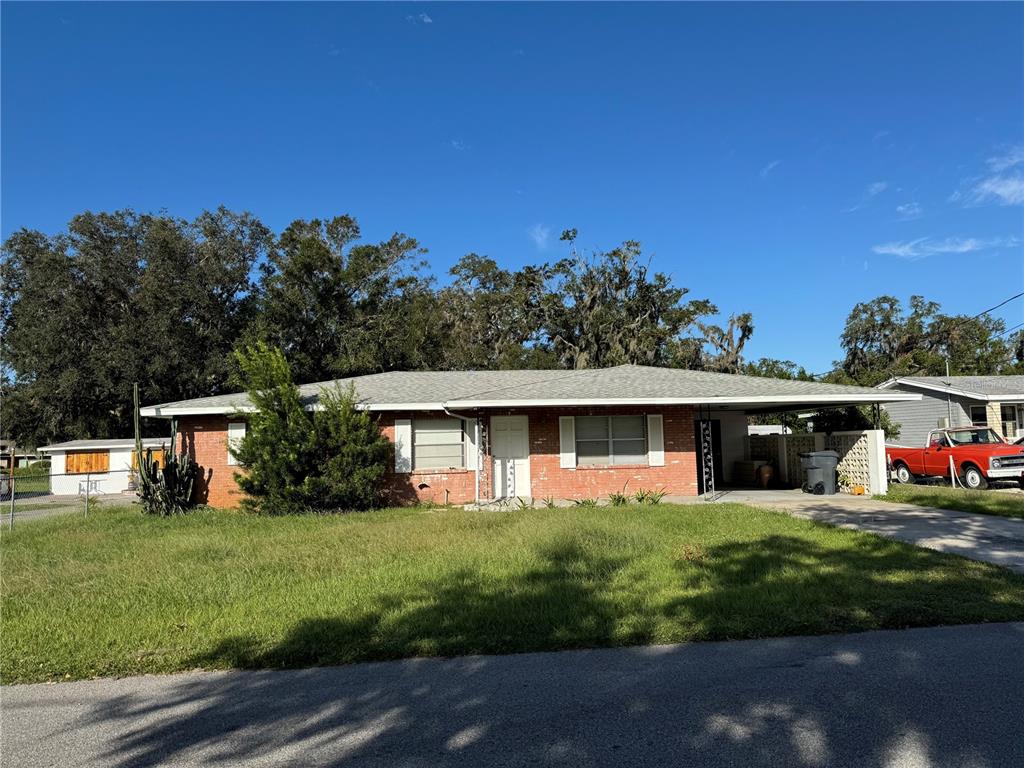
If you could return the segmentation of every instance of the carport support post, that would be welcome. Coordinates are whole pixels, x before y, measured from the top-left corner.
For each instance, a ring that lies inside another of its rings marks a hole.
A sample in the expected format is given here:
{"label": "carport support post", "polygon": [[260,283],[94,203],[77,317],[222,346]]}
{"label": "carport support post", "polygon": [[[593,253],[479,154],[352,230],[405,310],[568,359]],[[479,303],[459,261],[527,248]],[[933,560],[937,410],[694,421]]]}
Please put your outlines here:
{"label": "carport support post", "polygon": [[[13,532],[15,511],[15,477],[12,469],[9,485],[11,496],[10,500],[9,519],[10,530],[12,530]],[[13,455],[12,460],[13,462]]]}

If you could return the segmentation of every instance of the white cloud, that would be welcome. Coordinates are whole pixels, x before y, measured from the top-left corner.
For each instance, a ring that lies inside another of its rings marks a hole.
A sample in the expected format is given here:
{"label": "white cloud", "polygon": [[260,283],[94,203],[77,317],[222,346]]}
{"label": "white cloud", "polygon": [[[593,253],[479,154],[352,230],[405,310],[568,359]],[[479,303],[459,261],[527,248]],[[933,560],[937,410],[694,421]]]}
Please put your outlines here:
{"label": "white cloud", "polygon": [[852,213],[865,207],[871,199],[879,195],[888,189],[889,185],[887,181],[877,181],[868,185],[860,201],[852,207],[846,209],[842,212]]}
{"label": "white cloud", "polygon": [[999,155],[989,158],[986,162],[990,169],[995,173],[1000,173],[1018,165],[1024,164],[1024,145],[1009,147],[1006,151]]}
{"label": "white cloud", "polygon": [[909,241],[895,241],[874,246],[870,249],[878,255],[890,255],[909,260],[916,260],[939,254],[961,254],[1000,248],[1011,248],[1020,245],[1020,241],[1017,237],[971,238],[950,237],[940,240],[929,237],[924,237]]}
{"label": "white cloud", "polygon": [[456,138],[450,140],[449,144],[454,150],[459,151],[466,150],[467,146],[463,140]]}
{"label": "white cloud", "polygon": [[759,172],[760,178],[767,178],[770,173],[783,161],[779,160],[774,160],[763,167]]}
{"label": "white cloud", "polygon": [[424,13],[413,15],[407,15],[405,18],[406,21],[411,23],[432,24],[433,20],[428,14]]}
{"label": "white cloud", "polygon": [[1024,173],[1021,168],[1024,164],[1024,145],[1009,146],[1002,152],[987,159],[986,164],[990,171],[989,175],[965,179],[958,190],[954,191],[949,198],[949,202],[959,202],[966,207],[994,204],[1003,206],[1024,205]]}
{"label": "white cloud", "polygon": [[980,205],[991,202],[1004,206],[1024,204],[1024,176],[1018,174],[993,176],[982,179],[971,188],[964,198],[967,205]]}
{"label": "white cloud", "polygon": [[546,250],[549,244],[551,232],[550,227],[539,223],[532,226],[528,231],[528,235],[532,239],[539,250]]}
{"label": "white cloud", "polygon": [[899,217],[904,220],[910,220],[918,218],[923,214],[923,209],[921,205],[915,202],[909,202],[909,203],[898,205],[895,210]]}

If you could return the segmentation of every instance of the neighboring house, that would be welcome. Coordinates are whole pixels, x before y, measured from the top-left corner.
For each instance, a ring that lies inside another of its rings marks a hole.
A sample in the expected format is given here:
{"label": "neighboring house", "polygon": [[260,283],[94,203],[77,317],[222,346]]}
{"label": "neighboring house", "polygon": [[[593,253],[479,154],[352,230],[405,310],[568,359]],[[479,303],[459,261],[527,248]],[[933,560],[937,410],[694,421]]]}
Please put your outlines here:
{"label": "neighboring house", "polygon": [[[35,452],[27,449],[25,447],[14,445],[10,440],[0,440],[0,469],[10,470],[13,458],[13,467],[25,467],[37,460],[37,456]],[[14,452],[12,456],[12,448]]]}
{"label": "neighboring house", "polygon": [[[734,463],[747,457],[747,413],[920,399],[918,395],[847,386],[627,365],[608,369],[417,372],[392,372],[301,386],[300,391],[308,407],[315,407],[320,392],[330,387],[352,385],[362,407],[377,414],[382,431],[395,446],[394,462],[387,485],[393,503],[423,500],[460,504],[514,497],[563,499],[606,496],[612,492],[659,488],[671,495],[696,496],[703,490],[703,472],[698,473],[700,422],[705,420],[712,440],[716,482],[731,482]],[[234,394],[142,407],[141,416],[177,418],[183,446],[202,469],[198,500],[218,506],[235,506],[239,498],[228,444],[245,436],[245,414],[254,409],[246,394]]]}
{"label": "neighboring house", "polygon": [[893,378],[879,385],[878,389],[890,392],[917,393],[923,397],[918,402],[893,402],[884,406],[892,419],[901,426],[897,443],[912,446],[922,446],[929,432],[941,426],[990,426],[1010,442],[1024,435],[1024,375],[1005,375],[1001,376],[911,376]]}
{"label": "neighboring house", "polygon": [[[135,461],[135,439],[128,439],[76,440],[40,447],[39,451],[50,457],[50,492],[57,495],[81,494],[86,492],[86,482],[90,494],[104,494],[121,493],[128,490]],[[169,447],[170,440],[166,438],[147,438],[142,441],[144,449],[153,449],[155,458],[162,461],[161,445]]]}

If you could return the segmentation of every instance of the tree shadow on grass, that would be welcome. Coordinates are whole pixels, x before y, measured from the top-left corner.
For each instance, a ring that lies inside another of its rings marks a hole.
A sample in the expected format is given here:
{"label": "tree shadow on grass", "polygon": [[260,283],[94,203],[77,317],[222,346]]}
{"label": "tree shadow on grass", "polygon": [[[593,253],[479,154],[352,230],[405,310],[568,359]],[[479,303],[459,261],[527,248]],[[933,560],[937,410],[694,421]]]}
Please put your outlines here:
{"label": "tree shadow on grass", "polygon": [[830,548],[805,538],[776,535],[749,542],[731,542],[710,548],[696,561],[677,561],[681,582],[691,593],[666,605],[664,614],[676,620],[693,622],[703,639],[725,639],[840,632],[990,621],[1024,620],[1024,577],[965,559],[940,554],[865,534],[850,534],[857,536]]}
{"label": "tree shadow on grass", "polygon": [[[447,661],[445,676],[418,684],[422,661],[412,661],[386,686],[375,680],[365,667],[300,671],[286,682],[272,673],[239,676],[227,674],[212,684],[183,682],[175,696],[152,707],[138,707],[130,695],[109,703],[93,714],[93,722],[127,722],[159,712],[163,715],[154,727],[130,730],[113,743],[104,758],[122,765],[157,765],[196,748],[208,750],[228,764],[254,758],[269,748],[334,740],[354,742],[340,750],[346,754],[386,730],[394,737],[412,727],[422,732],[424,719],[446,718],[440,754],[467,750],[495,713],[488,711],[488,695],[473,687],[475,677],[492,663],[486,658]],[[542,549],[539,567],[509,581],[501,590],[482,583],[476,570],[462,569],[414,593],[388,597],[360,616],[304,618],[279,642],[267,648],[254,636],[231,637],[190,661],[196,667],[275,668],[339,664],[359,660],[383,660],[417,656],[508,653],[611,644],[619,615],[606,597],[609,584],[626,559],[596,556],[572,542]],[[256,733],[219,751],[226,734],[240,728]],[[174,711],[198,702],[199,709],[178,717]],[[512,678],[507,683],[518,690],[521,684]],[[331,680],[347,681],[339,688]]]}
{"label": "tree shadow on grass", "polygon": [[422,656],[510,653],[607,644],[613,639],[620,613],[608,598],[609,584],[627,559],[594,555],[575,542],[544,548],[540,553],[541,566],[510,579],[499,587],[481,581],[480,574],[472,568],[459,569],[434,582],[383,598],[361,616],[302,618],[282,641],[267,649],[255,637],[232,637],[191,660],[191,667],[275,668],[331,664]]}
{"label": "tree shadow on grass", "polygon": [[[959,641],[938,645],[901,632],[879,641],[877,635],[574,653],[434,659],[328,668],[142,679],[131,691],[103,698],[77,726],[106,728],[105,764],[148,766],[193,760],[212,765],[265,764],[458,765],[585,764],[882,765],[896,757],[923,756],[937,764],[1003,765],[1020,745],[1015,725],[1007,723],[1005,706],[1024,685],[1024,668],[1013,662],[1022,636],[980,650],[986,659],[1007,658],[1013,668],[996,671],[978,663],[979,650]],[[957,603],[961,616],[1024,618],[1024,579],[980,568],[956,581],[956,568],[925,570],[936,556],[865,536],[854,550],[833,551],[801,538],[775,536],[751,542],[726,544],[679,557],[677,578],[690,594],[661,606],[662,615],[693,623],[711,638],[747,634],[760,625],[764,635],[928,623]],[[600,557],[571,542],[542,550],[541,565],[498,589],[484,586],[473,569],[463,570],[409,598],[392,596],[361,616],[303,618],[280,643],[267,648],[248,637],[231,638],[193,661],[198,665],[281,667],[425,654],[492,653],[643,642],[654,626],[641,620],[628,638],[616,633],[625,609],[609,600],[607,588],[628,560]],[[808,619],[808,605],[820,607],[819,616]]]}

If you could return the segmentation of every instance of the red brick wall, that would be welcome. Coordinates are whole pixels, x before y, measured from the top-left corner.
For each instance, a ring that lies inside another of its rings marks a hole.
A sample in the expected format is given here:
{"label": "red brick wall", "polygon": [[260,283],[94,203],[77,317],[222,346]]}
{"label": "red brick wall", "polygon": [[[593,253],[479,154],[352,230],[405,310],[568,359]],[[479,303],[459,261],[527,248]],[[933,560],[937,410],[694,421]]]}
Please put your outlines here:
{"label": "red brick wall", "polygon": [[[534,498],[575,499],[589,497],[605,497],[626,487],[629,493],[640,489],[663,490],[670,495],[697,495],[697,486],[694,429],[695,411],[689,407],[627,408],[604,408],[499,410],[479,415],[486,420],[491,415],[528,414],[529,422],[531,488]],[[665,465],[656,467],[641,465],[564,469],[560,467],[559,416],[602,414],[660,413],[663,417]],[[220,507],[238,506],[240,494],[233,476],[241,468],[227,465],[227,419],[221,415],[180,418],[179,427],[186,448],[200,466],[203,476],[196,489],[196,500]],[[474,474],[473,470],[429,471],[396,474],[390,471],[386,484],[390,502],[397,504],[419,501],[458,504],[474,502]],[[487,501],[492,495],[489,455],[484,455],[480,474],[480,498]],[[414,417],[412,413],[382,413],[380,417],[382,432],[394,443],[394,419]]]}
{"label": "red brick wall", "polygon": [[[628,494],[641,489],[662,490],[673,496],[697,496],[696,452],[694,430],[695,411],[689,407],[665,407],[631,408],[612,407],[580,409],[547,409],[530,411],[529,432],[531,452],[530,469],[533,498],[573,499],[607,497],[610,493],[622,491],[625,484]],[[665,466],[631,465],[598,467],[590,466],[565,469],[560,468],[560,445],[558,417],[571,415],[638,414],[662,414],[663,421]]]}
{"label": "red brick wall", "polygon": [[217,507],[237,507],[242,496],[233,475],[243,469],[236,465],[228,465],[227,436],[228,417],[222,416],[193,416],[179,418],[178,427],[182,443],[182,449],[187,451],[198,465],[200,474],[192,492],[195,501]]}

